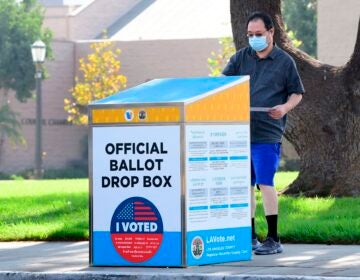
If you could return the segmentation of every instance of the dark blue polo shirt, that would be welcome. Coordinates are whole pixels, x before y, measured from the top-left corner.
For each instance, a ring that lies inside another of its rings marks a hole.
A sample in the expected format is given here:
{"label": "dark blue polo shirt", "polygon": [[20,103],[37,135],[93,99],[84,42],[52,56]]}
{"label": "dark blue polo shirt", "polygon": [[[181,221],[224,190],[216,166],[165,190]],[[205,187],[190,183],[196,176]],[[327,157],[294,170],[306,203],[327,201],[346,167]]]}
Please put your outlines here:
{"label": "dark blue polo shirt", "polygon": [[[304,93],[304,88],[300,78],[294,61],[291,56],[281,49],[276,46],[274,46],[270,54],[265,58],[259,58],[251,47],[241,49],[231,57],[229,62],[222,72],[225,76],[246,75],[250,75],[250,99],[251,107],[271,107],[286,103],[291,93],[300,94]],[[286,120],[286,116],[278,120],[273,119],[265,112],[251,112],[251,143],[280,143],[285,130]]]}

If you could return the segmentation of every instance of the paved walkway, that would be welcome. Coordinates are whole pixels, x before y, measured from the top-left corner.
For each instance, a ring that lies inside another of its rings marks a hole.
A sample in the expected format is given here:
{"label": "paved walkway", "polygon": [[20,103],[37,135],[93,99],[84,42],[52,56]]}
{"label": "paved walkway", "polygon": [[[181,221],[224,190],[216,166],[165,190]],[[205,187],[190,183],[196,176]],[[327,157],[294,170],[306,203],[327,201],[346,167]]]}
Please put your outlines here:
{"label": "paved walkway", "polygon": [[270,256],[254,256],[252,261],[220,264],[183,268],[155,268],[133,267],[88,267],[88,242],[0,242],[0,279],[121,279],[228,279],[340,279],[360,279],[360,246],[289,244],[284,245],[285,251],[281,254]]}

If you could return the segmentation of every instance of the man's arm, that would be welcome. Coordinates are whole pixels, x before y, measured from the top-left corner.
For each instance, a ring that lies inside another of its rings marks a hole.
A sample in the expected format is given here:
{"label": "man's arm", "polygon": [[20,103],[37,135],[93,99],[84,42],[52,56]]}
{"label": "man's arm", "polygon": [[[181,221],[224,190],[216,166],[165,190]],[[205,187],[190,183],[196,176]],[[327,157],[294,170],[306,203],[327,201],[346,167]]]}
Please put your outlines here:
{"label": "man's arm", "polygon": [[293,109],[299,104],[302,99],[302,94],[298,94],[294,93],[290,95],[290,96],[285,104],[278,105],[273,107],[269,110],[269,115],[274,119],[280,119],[286,114]]}
{"label": "man's arm", "polygon": [[237,66],[239,62],[238,59],[238,53],[235,53],[235,54],[231,56],[226,66],[225,67],[222,72],[222,76],[232,76],[239,75],[238,71],[237,70],[238,67]]}

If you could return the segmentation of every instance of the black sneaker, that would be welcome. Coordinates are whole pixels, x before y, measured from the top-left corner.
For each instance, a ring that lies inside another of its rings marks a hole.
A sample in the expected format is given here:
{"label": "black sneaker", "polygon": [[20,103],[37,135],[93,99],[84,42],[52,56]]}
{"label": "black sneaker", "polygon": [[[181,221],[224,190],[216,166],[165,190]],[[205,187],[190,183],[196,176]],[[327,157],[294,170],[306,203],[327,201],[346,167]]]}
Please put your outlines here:
{"label": "black sneaker", "polygon": [[253,238],[252,241],[252,250],[256,250],[257,249],[262,245],[258,240],[257,238]]}
{"label": "black sneaker", "polygon": [[258,255],[265,255],[281,253],[283,252],[283,247],[280,242],[280,239],[279,242],[277,242],[272,238],[271,237],[267,237],[261,246],[255,250],[254,251],[255,254]]}

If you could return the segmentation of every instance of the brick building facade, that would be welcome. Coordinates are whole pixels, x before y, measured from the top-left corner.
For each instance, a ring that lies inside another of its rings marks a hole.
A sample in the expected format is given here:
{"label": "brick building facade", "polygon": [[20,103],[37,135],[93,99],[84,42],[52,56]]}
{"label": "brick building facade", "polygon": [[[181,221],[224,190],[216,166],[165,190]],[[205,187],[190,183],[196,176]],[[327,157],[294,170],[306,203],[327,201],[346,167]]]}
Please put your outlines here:
{"label": "brick building facade", "polygon": [[[87,132],[87,128],[71,125],[66,121],[67,115],[63,108],[64,104],[64,98],[69,96],[69,90],[74,84],[78,60],[90,53],[90,44],[99,37],[104,29],[110,30],[115,34],[117,30],[134,18],[155,1],[145,0],[91,0],[80,6],[72,6],[64,5],[65,0],[56,2],[43,0],[47,7],[44,25],[54,31],[54,39],[52,45],[55,60],[45,62],[50,77],[43,81],[43,131],[42,135],[44,156],[43,165],[45,169],[54,169],[71,168],[80,164],[84,159]],[[219,49],[218,38],[204,38],[178,39],[174,38],[157,40],[154,36],[153,40],[118,40],[114,42],[122,51],[120,58],[122,67],[122,72],[128,79],[127,87],[132,87],[153,78],[197,76],[206,76],[210,73],[206,62],[212,51]],[[11,103],[12,108],[19,113],[22,126],[22,131],[27,143],[26,147],[19,146],[14,148],[6,141],[1,149],[0,158],[0,172],[10,173],[33,169],[35,164],[35,100],[31,99],[24,103],[20,103],[13,99]],[[210,0],[219,3],[225,0]],[[147,37],[142,33],[141,38]]]}
{"label": "brick building facade", "polygon": [[[45,169],[57,169],[73,167],[85,160],[87,128],[71,125],[66,120],[67,116],[63,108],[63,99],[69,95],[69,90],[74,84],[78,60],[90,52],[90,44],[99,37],[105,28],[121,50],[122,73],[128,78],[128,88],[154,78],[171,77],[208,76],[207,59],[212,51],[219,49],[218,38],[231,35],[229,4],[229,0],[172,0],[172,6],[166,10],[166,0],[38,0],[46,6],[46,15],[44,25],[54,31],[53,49],[55,59],[45,63],[51,77],[43,82],[43,144],[44,158],[43,163]],[[341,65],[347,61],[354,47],[358,21],[360,14],[360,0],[318,0],[318,56],[320,60],[330,64]],[[23,104],[11,99],[11,105],[15,111],[19,112],[24,136],[27,142],[27,146],[14,148],[6,141],[0,149],[0,172],[10,173],[35,168],[35,100],[31,99]],[[285,145],[285,155],[289,158],[293,158],[297,155],[289,145]],[[165,14],[158,16],[157,24],[152,20],[161,12]],[[208,10],[206,15],[202,8],[205,2]]]}

